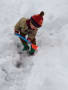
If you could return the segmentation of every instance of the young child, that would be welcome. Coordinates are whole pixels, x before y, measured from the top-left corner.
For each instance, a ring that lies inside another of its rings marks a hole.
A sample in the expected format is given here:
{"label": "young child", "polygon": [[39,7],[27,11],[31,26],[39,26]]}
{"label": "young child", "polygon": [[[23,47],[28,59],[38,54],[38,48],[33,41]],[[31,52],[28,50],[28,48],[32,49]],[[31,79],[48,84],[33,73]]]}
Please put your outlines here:
{"label": "young child", "polygon": [[[39,27],[40,28],[42,26],[44,13],[45,12],[41,11],[40,14],[38,14],[31,16],[31,18],[30,19],[24,18],[24,17],[19,20],[15,26],[14,32],[17,33],[18,33],[24,37],[27,35],[28,36],[27,39],[28,40],[32,43],[36,45],[36,35]],[[21,41],[24,46],[23,50],[24,52],[24,50],[29,50],[29,55],[30,54],[31,55],[33,55],[35,51],[32,47],[32,45],[30,51],[29,48],[29,47],[27,43],[23,40],[20,38]]]}

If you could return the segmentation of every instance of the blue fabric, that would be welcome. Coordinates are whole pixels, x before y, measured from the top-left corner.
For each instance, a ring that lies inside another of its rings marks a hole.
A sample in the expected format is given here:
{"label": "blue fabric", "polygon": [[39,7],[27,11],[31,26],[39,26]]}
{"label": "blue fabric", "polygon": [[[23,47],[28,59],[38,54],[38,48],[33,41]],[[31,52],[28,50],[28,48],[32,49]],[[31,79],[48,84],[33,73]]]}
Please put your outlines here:
{"label": "blue fabric", "polygon": [[16,33],[16,35],[25,41],[29,44],[33,44],[32,43],[22,36],[20,34]]}

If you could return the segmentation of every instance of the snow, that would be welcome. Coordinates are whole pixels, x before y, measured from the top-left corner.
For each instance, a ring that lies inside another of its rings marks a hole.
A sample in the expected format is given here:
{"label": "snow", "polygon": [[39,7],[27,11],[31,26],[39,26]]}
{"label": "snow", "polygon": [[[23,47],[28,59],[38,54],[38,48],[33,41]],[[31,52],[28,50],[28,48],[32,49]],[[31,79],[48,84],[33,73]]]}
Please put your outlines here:
{"label": "snow", "polygon": [[[1,0],[0,3],[0,42],[0,90],[68,90],[68,51],[68,0]],[[39,30],[37,34],[37,44],[39,47],[38,51],[35,55],[35,56],[28,57],[26,54],[26,51],[23,55],[19,55],[18,50],[16,47],[17,42],[18,43],[20,44],[20,42],[18,38],[14,35],[14,26],[19,19],[24,16],[28,18],[32,16],[31,15],[41,12],[39,11],[44,10],[45,14],[44,19],[44,23],[42,27]],[[19,69],[15,67],[15,64],[19,61],[23,62],[22,63],[22,65]]]}

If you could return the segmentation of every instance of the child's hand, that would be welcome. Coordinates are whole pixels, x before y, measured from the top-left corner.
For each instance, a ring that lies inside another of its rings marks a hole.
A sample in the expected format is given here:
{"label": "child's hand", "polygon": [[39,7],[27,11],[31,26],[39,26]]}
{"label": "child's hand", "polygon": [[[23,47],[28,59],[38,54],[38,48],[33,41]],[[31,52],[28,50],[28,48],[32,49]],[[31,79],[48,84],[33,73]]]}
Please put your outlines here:
{"label": "child's hand", "polygon": [[31,39],[29,38],[26,39],[30,42],[31,42]]}

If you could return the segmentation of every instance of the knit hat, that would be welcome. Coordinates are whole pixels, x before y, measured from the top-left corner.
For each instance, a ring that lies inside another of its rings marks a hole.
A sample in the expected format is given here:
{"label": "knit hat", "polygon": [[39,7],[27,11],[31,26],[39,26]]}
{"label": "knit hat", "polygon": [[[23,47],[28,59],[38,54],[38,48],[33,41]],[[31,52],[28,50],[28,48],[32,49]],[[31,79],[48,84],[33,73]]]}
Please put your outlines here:
{"label": "knit hat", "polygon": [[31,20],[31,22],[34,26],[38,28],[42,26],[44,13],[43,10],[40,14],[34,15],[32,16],[30,20]]}

